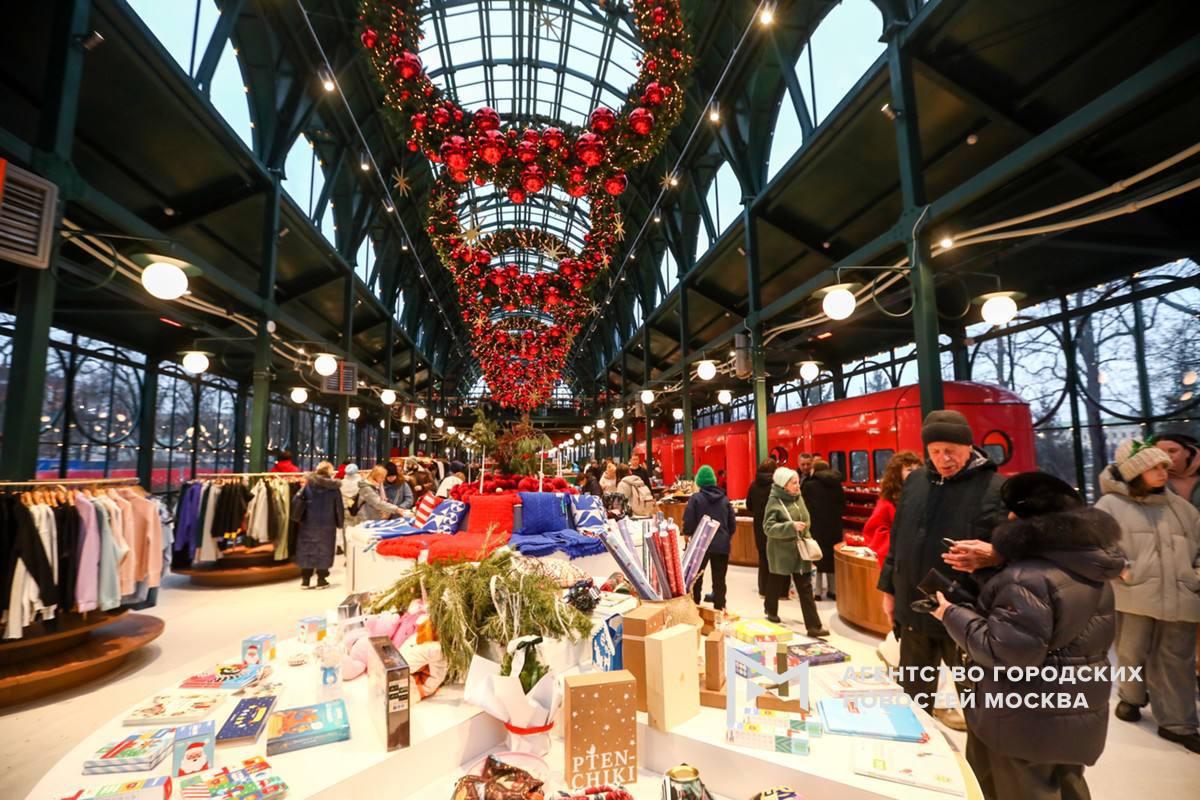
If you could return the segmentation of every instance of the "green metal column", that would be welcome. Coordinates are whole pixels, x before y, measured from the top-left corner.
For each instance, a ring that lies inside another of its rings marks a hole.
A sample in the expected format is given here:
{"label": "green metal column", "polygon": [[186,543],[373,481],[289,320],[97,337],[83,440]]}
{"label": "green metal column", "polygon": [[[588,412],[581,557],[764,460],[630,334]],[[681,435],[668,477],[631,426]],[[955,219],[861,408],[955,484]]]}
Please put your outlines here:
{"label": "green metal column", "polygon": [[[352,353],[354,328],[353,317],[355,306],[354,288],[355,290],[354,275],[351,273],[346,275],[343,282],[343,328],[341,344],[347,358]],[[337,440],[336,454],[339,463],[346,461],[350,455],[350,433],[351,421],[348,414],[349,407],[353,404],[354,395],[341,396],[338,405]]]}
{"label": "green metal column", "polygon": [[835,400],[840,400],[845,399],[847,395],[845,378],[842,364],[839,363],[830,365],[830,370],[833,383],[833,396]]}
{"label": "green metal column", "polygon": [[966,341],[966,332],[965,327],[959,327],[952,335],[951,353],[954,379],[956,381],[971,381],[971,366]]}
{"label": "green metal column", "polygon": [[[36,473],[50,331],[56,292],[55,272],[61,238],[54,236],[49,268],[44,270],[20,267],[14,307],[15,319],[9,374],[21,377],[19,382],[10,381],[4,414],[3,456],[0,460],[0,477],[19,480],[34,477]],[[40,172],[64,166],[71,160],[85,52],[76,39],[87,32],[91,7],[90,0],[66,0],[57,4],[46,79],[41,95],[49,100],[42,116],[38,139],[40,159],[46,162]],[[56,227],[63,214],[62,200],[55,210]]]}
{"label": "green metal column", "polygon": [[234,446],[233,472],[246,472],[246,426],[249,401],[249,394],[244,382],[238,381],[235,397],[235,407],[233,428]]}
{"label": "green metal column", "polygon": [[694,469],[692,404],[690,393],[691,372],[687,359],[690,352],[690,339],[688,297],[688,291],[680,276],[680,348],[682,369],[681,370],[681,404],[683,413],[682,428],[684,459],[682,478],[689,480],[694,479]]}
{"label": "green metal column", "polygon": [[1071,326],[1069,315],[1070,308],[1066,297],[1060,296],[1060,311],[1063,317],[1062,330],[1064,359],[1066,363],[1066,383],[1069,396],[1069,411],[1070,415],[1073,457],[1075,472],[1076,486],[1085,502],[1089,501],[1090,492],[1085,471],[1081,421],[1079,407],[1078,370],[1075,339]]}
{"label": "green metal column", "polygon": [[[250,472],[261,472],[267,469],[267,449],[271,395],[270,388],[272,362],[271,353],[272,336],[268,328],[270,321],[269,314],[263,314],[259,319],[255,342],[252,381],[252,395],[250,437]],[[269,170],[270,181],[264,193],[264,203],[259,294],[270,307],[274,305],[276,272],[277,268],[281,186],[281,171],[273,168]]]}
{"label": "green metal column", "polygon": [[137,474],[140,485],[148,489],[152,488],[154,445],[156,430],[156,417],[159,375],[157,358],[148,357],[143,380],[139,418],[139,446],[137,458]]}
{"label": "green metal column", "polygon": [[[384,388],[391,389],[393,384],[395,324],[393,318],[389,316],[386,328],[387,343],[385,358],[385,376],[387,384]],[[384,423],[378,455],[381,461],[387,459],[390,454],[393,419],[391,406],[383,405]]]}
{"label": "green metal column", "polygon": [[756,464],[765,460],[768,455],[767,417],[769,413],[762,323],[758,316],[762,306],[756,219],[752,211],[753,197],[743,197],[743,215],[745,234],[744,248],[746,257],[749,310],[747,321],[751,334],[752,381],[755,434]]}
{"label": "green metal column", "polygon": [[[410,370],[409,391],[414,407],[419,406],[419,400],[416,390],[416,352],[414,348],[410,355]],[[410,422],[410,434],[408,448],[408,452],[409,456],[414,456],[416,452],[417,432],[417,422],[415,416]]]}
{"label": "green metal column", "polygon": [[[619,461],[626,462],[629,456],[631,446],[631,437],[626,431],[632,424],[632,416],[627,416],[621,420]],[[620,401],[621,407],[625,408],[627,401],[627,382],[626,378],[628,355],[627,348],[623,348],[621,356],[621,384]]]}
{"label": "green metal column", "polygon": [[[652,428],[653,403],[645,406],[645,467],[652,476],[653,471]],[[649,388],[651,377],[651,368],[650,329],[648,324],[643,327],[643,355],[644,359],[643,378],[643,388]]]}
{"label": "green metal column", "polygon": [[888,47],[889,69],[900,178],[904,208],[900,220],[906,229],[915,232],[907,246],[910,262],[908,276],[913,291],[913,321],[922,414],[942,408],[944,404],[938,336],[938,315],[930,245],[930,234],[919,225],[926,202],[922,152],[910,56],[900,46],[898,32],[904,28],[897,27],[891,32]]}

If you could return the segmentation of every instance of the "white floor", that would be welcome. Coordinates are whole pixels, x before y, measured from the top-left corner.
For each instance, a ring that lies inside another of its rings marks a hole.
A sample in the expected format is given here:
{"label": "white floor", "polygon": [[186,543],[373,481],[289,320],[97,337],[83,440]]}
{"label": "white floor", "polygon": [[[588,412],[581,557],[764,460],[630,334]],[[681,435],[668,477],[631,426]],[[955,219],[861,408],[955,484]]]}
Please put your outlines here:
{"label": "white floor", "polygon": [[[0,756],[0,797],[25,797],[40,777],[89,731],[172,680],[196,657],[225,645],[234,659],[242,637],[263,631],[288,635],[299,618],[322,610],[346,593],[342,573],[335,569],[332,578],[334,588],[322,592],[300,591],[297,581],[234,589],[193,588],[184,578],[169,576],[154,613],[166,621],[165,633],[153,644],[131,658],[125,666],[88,690],[59,695],[5,711],[0,721],[4,733]],[[1137,725],[1110,720],[1107,750],[1097,765],[1085,773],[1095,800],[1124,800],[1129,797],[1195,797],[1200,786],[1200,757],[1158,738],[1149,714]],[[728,609],[747,616],[761,616],[761,601],[757,594],[755,572],[750,568],[730,567]],[[832,602],[819,602],[823,620],[833,632],[832,641],[850,651],[858,662],[875,647],[876,639],[839,621]],[[799,605],[793,601],[781,603],[781,615],[793,628],[802,629]],[[952,733],[952,738],[961,748],[964,736]]]}

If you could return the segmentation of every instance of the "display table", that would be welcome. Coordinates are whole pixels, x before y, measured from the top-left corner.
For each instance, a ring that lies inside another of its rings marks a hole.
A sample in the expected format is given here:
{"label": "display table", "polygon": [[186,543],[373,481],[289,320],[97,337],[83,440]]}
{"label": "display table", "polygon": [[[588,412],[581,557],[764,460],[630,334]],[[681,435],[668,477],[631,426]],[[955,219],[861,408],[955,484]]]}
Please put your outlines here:
{"label": "display table", "polygon": [[857,626],[885,636],[893,627],[882,610],[882,594],[876,587],[879,575],[879,564],[877,560],[846,551],[847,544],[839,543],[834,546],[834,560],[837,591],[837,608],[840,619]]}

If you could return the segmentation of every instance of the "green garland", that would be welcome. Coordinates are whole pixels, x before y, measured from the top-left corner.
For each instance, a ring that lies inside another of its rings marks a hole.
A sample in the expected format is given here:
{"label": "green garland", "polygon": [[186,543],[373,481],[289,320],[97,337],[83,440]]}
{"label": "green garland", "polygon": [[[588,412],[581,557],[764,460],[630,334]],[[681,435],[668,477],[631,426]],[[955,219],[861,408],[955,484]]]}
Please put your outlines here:
{"label": "green garland", "polygon": [[[524,574],[515,568],[511,551],[492,554],[477,565],[466,563],[418,564],[389,588],[373,597],[369,610],[374,613],[389,611],[404,612],[413,600],[422,597],[422,586],[427,597],[431,622],[448,663],[450,681],[464,681],[473,657],[483,642],[490,641],[504,647],[511,639],[526,635],[539,635],[549,639],[566,639],[573,642],[591,634],[591,620],[576,609],[560,601],[561,591],[555,581],[542,575]],[[492,578],[497,578],[496,592],[502,603],[519,603],[521,611],[515,631],[511,630],[511,620],[502,617],[493,600],[491,586]]]}

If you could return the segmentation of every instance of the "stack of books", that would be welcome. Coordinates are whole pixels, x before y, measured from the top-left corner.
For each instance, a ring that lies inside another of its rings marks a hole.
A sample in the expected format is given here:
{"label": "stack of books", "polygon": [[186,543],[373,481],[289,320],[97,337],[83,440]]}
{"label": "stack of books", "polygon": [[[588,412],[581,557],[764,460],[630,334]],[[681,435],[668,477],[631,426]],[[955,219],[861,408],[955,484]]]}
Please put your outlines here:
{"label": "stack of books", "polygon": [[192,676],[184,680],[180,687],[184,689],[223,689],[234,690],[243,688],[257,681],[260,677],[262,669],[261,665],[241,663],[218,664],[213,671]]}
{"label": "stack of books", "polygon": [[242,762],[240,767],[232,769],[227,767],[181,778],[178,783],[178,797],[182,800],[259,800],[266,798],[281,800],[287,796],[288,786],[271,768],[268,762],[259,755]]}
{"label": "stack of books", "polygon": [[825,698],[817,702],[824,729],[830,733],[909,742],[927,742],[929,737],[910,706],[902,703],[882,703],[876,698],[857,699],[839,698]]}
{"label": "stack of books", "polygon": [[130,735],[120,740],[108,744],[96,751],[95,756],[84,761],[83,770],[84,775],[145,771],[156,768],[171,750],[174,742],[175,728],[162,728],[155,731]]}

